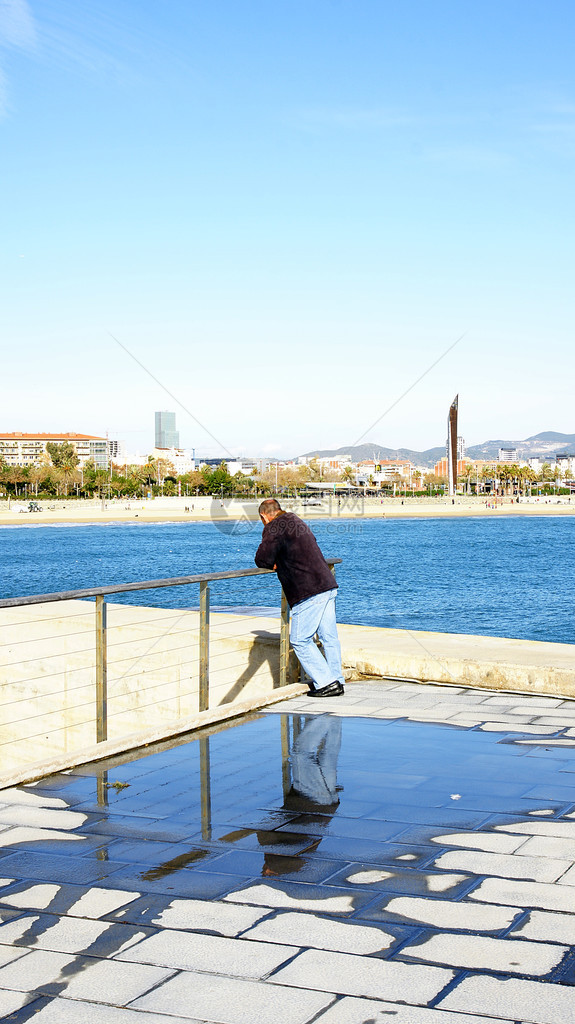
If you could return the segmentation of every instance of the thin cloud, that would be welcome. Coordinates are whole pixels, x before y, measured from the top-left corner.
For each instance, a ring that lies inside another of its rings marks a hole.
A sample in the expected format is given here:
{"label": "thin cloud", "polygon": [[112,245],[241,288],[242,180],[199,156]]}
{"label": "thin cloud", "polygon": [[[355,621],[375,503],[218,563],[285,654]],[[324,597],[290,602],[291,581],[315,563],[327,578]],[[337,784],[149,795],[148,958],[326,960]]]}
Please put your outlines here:
{"label": "thin cloud", "polygon": [[[108,10],[95,0],[85,0],[79,5],[76,0],[59,0],[42,5],[41,15],[35,19],[26,0],[0,0],[0,46],[32,50],[34,59],[44,65],[67,70],[87,78],[113,79],[133,87],[148,81],[152,73],[159,73],[167,48],[159,37],[151,48],[149,41],[150,27],[141,13],[138,17],[121,6]],[[170,66],[185,63],[185,55],[169,47]]]}
{"label": "thin cloud", "polygon": [[28,48],[33,47],[36,41],[36,25],[29,6],[26,0],[0,0],[0,45],[5,47]]}
{"label": "thin cloud", "polygon": [[[0,0],[0,49],[6,50],[10,49],[31,50],[35,47],[37,38],[36,25],[26,0]],[[0,117],[6,116],[8,109],[8,79],[0,65]]]}

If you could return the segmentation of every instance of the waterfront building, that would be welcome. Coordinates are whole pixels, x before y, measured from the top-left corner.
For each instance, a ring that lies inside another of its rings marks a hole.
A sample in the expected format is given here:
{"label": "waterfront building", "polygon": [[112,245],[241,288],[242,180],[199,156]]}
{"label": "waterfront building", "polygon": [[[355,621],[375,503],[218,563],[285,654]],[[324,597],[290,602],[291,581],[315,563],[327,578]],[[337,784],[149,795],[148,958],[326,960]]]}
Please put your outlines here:
{"label": "waterfront building", "polygon": [[129,460],[124,440],[108,439],[108,455],[111,462],[117,464],[128,464]]}
{"label": "waterfront building", "polygon": [[351,464],[349,457],[322,457],[318,459],[320,467],[322,470],[331,470],[340,471],[347,466]]}
{"label": "waterfront building", "polygon": [[165,462],[169,463],[173,466],[176,476],[184,475],[195,470],[196,465],[195,460],[189,453],[182,449],[173,447],[155,447],[150,456],[157,461],[161,460]]}
{"label": "waterfront building", "polygon": [[165,449],[169,448],[180,449],[179,433],[176,428],[176,418],[174,412],[164,410],[155,412],[155,447],[161,449]]}
{"label": "waterfront building", "polygon": [[[454,486],[453,492],[448,493],[455,493],[455,487],[458,477],[466,472],[467,467],[471,465],[475,467],[475,463],[471,459],[466,458],[456,460],[453,470]],[[436,477],[444,477],[449,479],[450,467],[449,461],[446,457],[435,463],[433,472]]]}
{"label": "waterfront building", "polygon": [[381,485],[386,482],[397,482],[398,476],[402,481],[410,481],[415,468],[413,464],[408,460],[397,460],[389,459],[383,460],[377,464],[374,480]]}
{"label": "waterfront building", "polygon": [[9,465],[32,466],[39,466],[50,462],[46,447],[49,442],[60,444],[65,442],[73,445],[81,467],[88,461],[93,461],[97,468],[108,468],[108,440],[104,437],[69,432],[63,433],[33,433],[13,432],[0,434],[0,458]]}
{"label": "waterfront building", "polygon": [[509,447],[499,448],[498,457],[498,462],[511,463],[518,463],[518,452],[517,448]]}
{"label": "waterfront building", "polygon": [[374,474],[378,471],[378,463],[374,460],[363,460],[357,463],[357,468],[358,472],[361,477],[368,477]]}
{"label": "waterfront building", "polygon": [[562,453],[555,456],[555,463],[558,469],[560,469],[562,473],[565,473],[571,476],[575,475],[575,454]]}

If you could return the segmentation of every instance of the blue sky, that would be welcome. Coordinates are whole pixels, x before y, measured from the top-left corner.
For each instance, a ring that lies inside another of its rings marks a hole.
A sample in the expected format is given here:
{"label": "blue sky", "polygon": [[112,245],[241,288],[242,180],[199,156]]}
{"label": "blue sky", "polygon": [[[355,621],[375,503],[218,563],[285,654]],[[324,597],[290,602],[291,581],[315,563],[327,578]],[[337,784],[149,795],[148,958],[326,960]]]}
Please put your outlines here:
{"label": "blue sky", "polygon": [[[490,438],[521,438],[545,429],[575,432],[572,407],[574,298],[575,6],[562,0],[504,0],[463,3],[446,0],[164,0],[83,0],[0,0],[0,107],[2,407],[0,430],[80,430],[124,437],[130,450],[146,451],[152,443],[154,409],[175,408],[182,443],[204,453],[288,454],[370,440],[383,445],[422,448],[444,443],[447,406],[459,391],[461,429],[469,445]],[[424,373],[423,379],[370,430],[370,426]]]}

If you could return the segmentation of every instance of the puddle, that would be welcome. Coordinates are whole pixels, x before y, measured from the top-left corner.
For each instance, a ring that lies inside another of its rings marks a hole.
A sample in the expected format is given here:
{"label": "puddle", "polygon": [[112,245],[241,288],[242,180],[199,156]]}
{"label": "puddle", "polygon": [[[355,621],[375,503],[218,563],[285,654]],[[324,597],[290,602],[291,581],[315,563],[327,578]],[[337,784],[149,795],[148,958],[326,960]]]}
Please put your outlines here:
{"label": "puddle", "polygon": [[[151,929],[166,927],[233,936],[254,926],[252,938],[353,952],[370,951],[372,956],[440,962],[446,930],[465,935],[453,945],[471,959],[478,936],[539,938],[543,926],[551,942],[575,943],[575,890],[572,884],[550,885],[552,873],[567,870],[575,840],[575,776],[569,747],[524,743],[512,734],[405,721],[275,712],[256,714],[233,724],[219,724],[198,736],[179,739],[13,789],[2,809],[0,902],[7,914],[2,926],[5,944],[49,951],[69,940],[69,920],[81,921],[66,965],[37,981],[47,1000],[59,995],[80,998],[84,973],[98,959],[111,959]],[[562,955],[529,967],[535,976],[550,968],[546,979],[572,985],[568,958],[560,962]],[[534,883],[542,909],[528,910]],[[559,938],[552,920],[562,918]]]}
{"label": "puddle", "polygon": [[[13,790],[0,845],[6,846],[6,874],[11,877],[10,856],[42,854],[73,858],[82,881],[101,866],[100,884],[165,891],[197,896],[232,892],[260,879],[298,881],[315,886],[345,886],[352,892],[389,888],[390,892],[446,892],[457,881],[457,892],[473,884],[473,862],[489,863],[489,855],[511,853],[527,838],[551,827],[540,824],[570,814],[575,803],[575,788],[565,789],[571,778],[557,748],[545,760],[546,746],[527,746],[512,736],[412,722],[382,723],[375,719],[275,713],[255,715],[242,722],[207,730],[198,738],[160,744],[144,755],[131,754]],[[32,815],[38,827],[61,815],[63,831],[25,827],[23,815]],[[575,821],[564,818],[559,836],[575,835]],[[546,799],[538,799],[543,778],[546,786]],[[517,829],[517,843],[504,835]],[[34,859],[25,861],[33,878]],[[461,862],[464,874],[451,874]],[[473,849],[492,852],[481,857]]]}

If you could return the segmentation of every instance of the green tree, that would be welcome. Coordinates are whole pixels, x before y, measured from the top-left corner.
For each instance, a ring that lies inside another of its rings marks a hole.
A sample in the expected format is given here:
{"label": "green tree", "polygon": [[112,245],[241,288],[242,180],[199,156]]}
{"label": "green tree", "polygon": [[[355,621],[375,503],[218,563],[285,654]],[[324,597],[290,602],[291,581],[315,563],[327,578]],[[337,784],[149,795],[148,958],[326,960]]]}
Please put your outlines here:
{"label": "green tree", "polygon": [[234,479],[229,473],[226,462],[223,460],[215,470],[210,466],[206,466],[201,470],[205,487],[207,493],[225,495],[233,494],[234,484]]}
{"label": "green tree", "polygon": [[532,493],[532,488],[534,481],[536,483],[537,475],[532,468],[528,467],[524,467],[523,474],[523,478],[524,484],[528,487],[530,496]]}
{"label": "green tree", "polygon": [[69,442],[47,442],[46,449],[50,457],[53,466],[61,471],[62,478],[65,489],[66,496],[68,492],[68,485],[75,469],[78,465],[80,461],[73,444]]}
{"label": "green tree", "polygon": [[545,462],[541,468],[539,476],[541,482],[545,483],[549,483],[553,480],[554,476],[554,471],[550,464]]}
{"label": "green tree", "polygon": [[504,463],[498,465],[497,470],[498,475],[504,494],[508,493],[511,476],[511,469],[510,465]]}
{"label": "green tree", "polygon": [[471,463],[467,462],[466,461],[463,472],[459,474],[458,481],[462,483],[464,486],[468,495],[471,493],[471,480],[475,472],[474,467]]}
{"label": "green tree", "polygon": [[46,449],[50,457],[53,466],[57,468],[63,468],[67,465],[75,468],[79,463],[79,458],[77,455],[76,450],[73,444],[69,442],[47,442]]}

